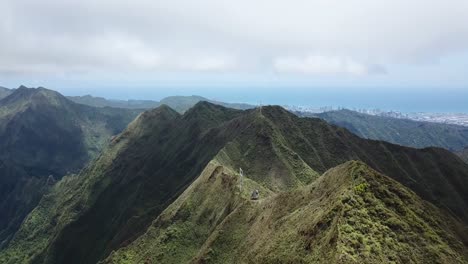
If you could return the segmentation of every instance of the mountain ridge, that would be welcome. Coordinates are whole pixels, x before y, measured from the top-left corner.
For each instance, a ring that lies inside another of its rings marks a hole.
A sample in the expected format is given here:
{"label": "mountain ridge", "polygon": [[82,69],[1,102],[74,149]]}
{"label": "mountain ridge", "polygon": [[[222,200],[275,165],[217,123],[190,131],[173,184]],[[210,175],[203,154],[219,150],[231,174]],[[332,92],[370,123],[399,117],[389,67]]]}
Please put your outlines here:
{"label": "mountain ridge", "polygon": [[[249,201],[249,193],[240,193],[238,187],[239,179],[237,173],[215,158],[189,188],[155,220],[146,233],[130,244],[111,254],[103,263],[229,263],[235,261],[245,263],[363,263],[372,263],[449,261],[453,263],[464,263],[467,259],[467,250],[460,241],[466,238],[466,230],[462,238],[458,237],[457,223],[451,217],[446,218],[433,206],[417,197],[414,193],[393,180],[371,169],[362,162],[350,161],[329,170],[311,184],[291,191],[270,195],[263,193],[259,201]],[[429,256],[424,252],[437,245],[449,249],[444,251],[433,250]],[[246,177],[250,187],[258,187],[257,183]],[[415,234],[411,239],[404,239],[409,233]],[[210,200],[215,195],[218,199]],[[382,213],[389,218],[381,217]],[[407,217],[413,213],[413,218]]]}
{"label": "mountain ridge", "polygon": [[[215,156],[235,172],[240,166],[248,177],[246,187],[259,189],[266,195],[294,190],[315,182],[326,171],[350,160],[362,160],[371,167],[398,181],[422,197],[464,222],[468,219],[465,193],[468,179],[468,166],[448,151],[435,148],[421,150],[403,147],[384,142],[362,139],[342,128],[331,125],[319,119],[300,118],[280,107],[268,106],[243,111],[231,109],[201,101],[182,116],[166,107],[158,108],[142,114],[120,135],[115,138],[101,156],[77,177],[63,179],[27,218],[7,249],[0,252],[0,260],[7,263],[22,261],[40,263],[60,262],[75,263],[94,263],[107,257],[111,252],[131,243],[144,233],[154,220],[192,184]],[[156,119],[147,119],[154,113],[163,113],[154,115]]]}

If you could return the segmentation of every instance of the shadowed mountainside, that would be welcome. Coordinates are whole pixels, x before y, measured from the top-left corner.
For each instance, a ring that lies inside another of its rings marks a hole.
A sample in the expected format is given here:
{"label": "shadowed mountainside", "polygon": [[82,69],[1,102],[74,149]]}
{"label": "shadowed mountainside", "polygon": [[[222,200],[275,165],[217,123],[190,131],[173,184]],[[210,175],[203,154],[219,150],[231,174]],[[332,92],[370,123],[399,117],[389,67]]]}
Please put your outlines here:
{"label": "shadowed mountainside", "polygon": [[16,89],[8,96],[0,100],[0,175],[0,209],[2,213],[0,217],[0,244],[7,242],[23,219],[37,204],[42,194],[52,185],[65,174],[77,172],[90,160],[97,156],[100,151],[107,143],[112,135],[119,134],[138,113],[132,110],[105,108],[96,108],[77,104],[70,101],[56,92],[42,88],[27,88],[23,86]]}

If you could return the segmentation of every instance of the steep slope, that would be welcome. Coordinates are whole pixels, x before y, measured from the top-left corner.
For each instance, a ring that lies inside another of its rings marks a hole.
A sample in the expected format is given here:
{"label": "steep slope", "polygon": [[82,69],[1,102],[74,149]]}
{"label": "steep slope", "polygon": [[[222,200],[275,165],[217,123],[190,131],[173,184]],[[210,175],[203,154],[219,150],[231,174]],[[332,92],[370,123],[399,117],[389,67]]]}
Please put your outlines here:
{"label": "steep slope", "polygon": [[460,236],[459,224],[455,219],[445,216],[441,210],[424,201],[411,191],[393,180],[376,172],[361,162],[348,162],[328,171],[311,185],[291,191],[268,196],[258,201],[250,201],[245,193],[239,194],[237,174],[216,159],[210,163],[197,180],[170,206],[156,219],[146,233],[131,244],[113,253],[107,258],[106,263],[304,263],[465,263],[468,259],[468,251],[461,241],[465,238]]}
{"label": "steep slope", "polygon": [[313,169],[321,173],[348,160],[361,160],[373,168],[393,178],[411,189],[423,198],[448,209],[456,215],[468,221],[468,198],[465,194],[468,190],[463,187],[468,185],[468,167],[447,150],[437,148],[415,149],[391,144],[386,142],[361,139],[345,129],[331,125],[318,119],[299,118],[279,107],[271,107],[267,111],[263,111],[263,115],[273,122],[290,146],[294,146],[295,151]]}
{"label": "steep slope", "polygon": [[36,206],[43,192],[57,180],[67,173],[79,171],[89,160],[95,157],[112,136],[121,132],[137,114],[130,110],[104,108],[100,109],[82,105],[75,104],[56,92],[42,88],[34,89],[20,87],[11,94],[0,101],[0,161],[3,165],[3,172],[0,176],[1,189],[0,194],[0,245],[7,241],[29,211]]}
{"label": "steep slope", "polygon": [[19,87],[14,93],[0,101],[0,158],[8,157],[14,160],[17,164],[39,170],[47,167],[51,168],[45,173],[56,174],[63,174],[69,171],[81,168],[84,162],[97,155],[101,149],[112,135],[119,134],[138,113],[137,111],[108,108],[94,108],[73,103],[58,93],[44,88],[33,88]]}
{"label": "steep slope", "polygon": [[312,115],[303,113],[298,115],[313,116],[318,117],[325,120],[330,123],[346,128],[360,137],[385,141],[401,145],[419,148],[430,147],[441,147],[453,151],[457,151],[462,149],[468,145],[468,127],[446,124],[423,122],[389,117],[375,116],[360,113],[348,110],[340,110],[338,111],[333,111]]}
{"label": "steep slope", "polygon": [[[60,263],[94,263],[114,249],[144,231],[149,223],[169,204],[173,201],[200,172],[206,164],[219,150],[225,143],[224,137],[237,132],[233,129],[216,128],[225,121],[232,119],[241,112],[202,103],[199,108],[188,112],[184,116],[180,116],[170,108],[163,106],[142,114],[131,124],[123,134],[115,139],[107,151],[79,176],[78,186],[57,185],[49,196],[44,198],[38,208],[31,214],[11,245],[8,254],[19,255],[21,259],[7,257],[13,262],[24,262],[26,257],[39,262],[56,261]],[[26,246],[21,241],[22,234],[27,235],[31,229],[43,230],[44,234],[30,238]],[[53,219],[59,222],[54,226],[49,226]],[[33,253],[30,255],[22,255],[25,250]],[[53,207],[58,210],[45,209]]]}
{"label": "steep slope", "polygon": [[13,92],[12,90],[4,87],[0,87],[0,99],[4,98],[9,95]]}
{"label": "steep slope", "polygon": [[[342,128],[331,125],[319,119],[300,118],[279,107],[265,107],[244,111],[229,109],[202,101],[183,115],[179,115],[165,106],[144,113],[120,136],[115,139],[107,151],[76,178],[62,180],[28,217],[6,250],[0,251],[0,263],[93,263],[108,256],[110,252],[132,242],[146,230],[153,220],[168,213],[209,223],[208,227],[201,225],[195,236],[200,237],[188,250],[192,250],[192,255],[186,255],[177,248],[174,253],[184,255],[184,259],[192,257],[194,251],[198,251],[203,236],[211,235],[211,229],[224,217],[222,212],[229,213],[238,201],[222,188],[235,188],[237,176],[233,173],[241,167],[247,176],[243,187],[244,197],[248,197],[251,191],[258,188],[262,197],[271,196],[301,188],[316,181],[319,175],[331,168],[350,160],[362,160],[376,170],[400,182],[426,200],[434,203],[448,215],[453,215],[467,222],[468,210],[466,193],[468,186],[468,166],[450,152],[435,148],[419,150],[376,141],[362,139]],[[226,204],[213,205],[216,209],[203,210],[194,216],[177,209],[177,203],[161,214],[194,181],[201,181],[212,174],[209,168],[218,164],[223,166],[215,175],[226,174],[228,178],[212,179],[218,184],[215,190],[203,190],[204,186],[190,188],[200,188],[197,193],[215,193],[206,197],[193,198],[191,205],[196,212],[205,203],[230,202]],[[198,227],[188,226],[187,230],[197,230]]]}

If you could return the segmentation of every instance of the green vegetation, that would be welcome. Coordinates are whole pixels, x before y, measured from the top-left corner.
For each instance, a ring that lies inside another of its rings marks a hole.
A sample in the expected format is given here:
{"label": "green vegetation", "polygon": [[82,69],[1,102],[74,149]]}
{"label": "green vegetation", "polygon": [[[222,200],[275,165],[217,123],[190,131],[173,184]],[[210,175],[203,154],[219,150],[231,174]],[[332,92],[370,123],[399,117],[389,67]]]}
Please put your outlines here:
{"label": "green vegetation", "polygon": [[[468,191],[468,166],[447,150],[432,148],[419,150],[377,141],[362,139],[344,129],[318,119],[300,118],[279,107],[270,106],[244,111],[226,108],[206,102],[200,102],[182,115],[165,106],[142,113],[122,134],[115,138],[101,155],[77,176],[67,177],[54,186],[24,222],[6,249],[0,251],[0,263],[95,263],[99,261],[129,263],[182,263],[192,261],[202,263],[322,263],[383,262],[422,263],[426,262],[453,263],[466,261],[466,247],[459,241],[466,241],[465,230],[459,226],[468,223],[468,208],[465,195]],[[237,172],[241,166],[246,176],[243,188],[240,192]],[[255,189],[260,190],[260,199],[252,202],[249,194]],[[345,162],[358,159],[363,162]]]}
{"label": "green vegetation", "polygon": [[348,162],[327,172],[311,185],[287,192],[265,196],[259,201],[250,201],[245,197],[239,195],[237,187],[238,177],[231,169],[222,165],[215,159],[206,168],[195,182],[170,206],[156,219],[146,233],[132,243],[112,253],[103,263],[294,263],[464,263],[468,261],[466,248],[461,242],[456,227],[457,223],[453,218],[447,217],[439,210],[421,199],[402,185],[376,172],[361,162]]}
{"label": "green vegetation", "polygon": [[462,126],[424,122],[386,117],[368,115],[348,110],[341,110],[309,115],[323,119],[331,123],[345,128],[357,135],[364,138],[387,141],[396,144],[418,148],[431,147],[441,147],[453,151],[459,151],[468,145],[468,128]]}
{"label": "green vegetation", "polygon": [[0,100],[0,209],[0,248],[8,242],[25,217],[38,203],[43,193],[65,174],[77,172],[89,161],[95,158],[113,135],[120,133],[139,112],[131,110],[107,108],[95,108],[74,103],[57,93],[43,88],[31,89],[24,87],[17,88],[7,97]]}

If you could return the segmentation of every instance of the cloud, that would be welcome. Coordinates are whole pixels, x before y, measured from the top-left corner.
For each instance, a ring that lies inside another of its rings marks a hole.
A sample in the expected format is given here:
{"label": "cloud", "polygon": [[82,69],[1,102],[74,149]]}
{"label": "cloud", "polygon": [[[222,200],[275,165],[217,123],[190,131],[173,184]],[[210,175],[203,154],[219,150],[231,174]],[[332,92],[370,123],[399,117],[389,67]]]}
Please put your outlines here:
{"label": "cloud", "polygon": [[331,0],[261,0],[257,1],[239,0],[135,0],[130,2],[125,0],[72,0],[68,1],[52,0],[2,0],[0,4],[0,72],[7,73],[40,74],[64,72],[135,72],[194,71],[263,72],[274,71],[279,74],[294,72],[316,75],[342,74],[359,76],[385,72],[386,65],[396,64],[415,65],[433,63],[446,56],[468,51],[468,0],[351,0],[347,1]]}
{"label": "cloud", "polygon": [[335,75],[338,74],[361,75],[369,74],[371,71],[367,66],[348,58],[330,57],[319,55],[309,55],[303,58],[297,57],[281,57],[274,60],[274,69],[279,72],[309,74],[320,75],[325,74],[329,75],[331,74]]}
{"label": "cloud", "polygon": [[177,61],[175,65],[173,65],[173,69],[177,70],[178,69],[182,70],[197,71],[218,71],[233,70],[237,67],[235,60],[231,58],[227,57],[217,57],[213,56],[211,57],[204,57],[193,59],[189,57],[187,60],[187,58]]}

